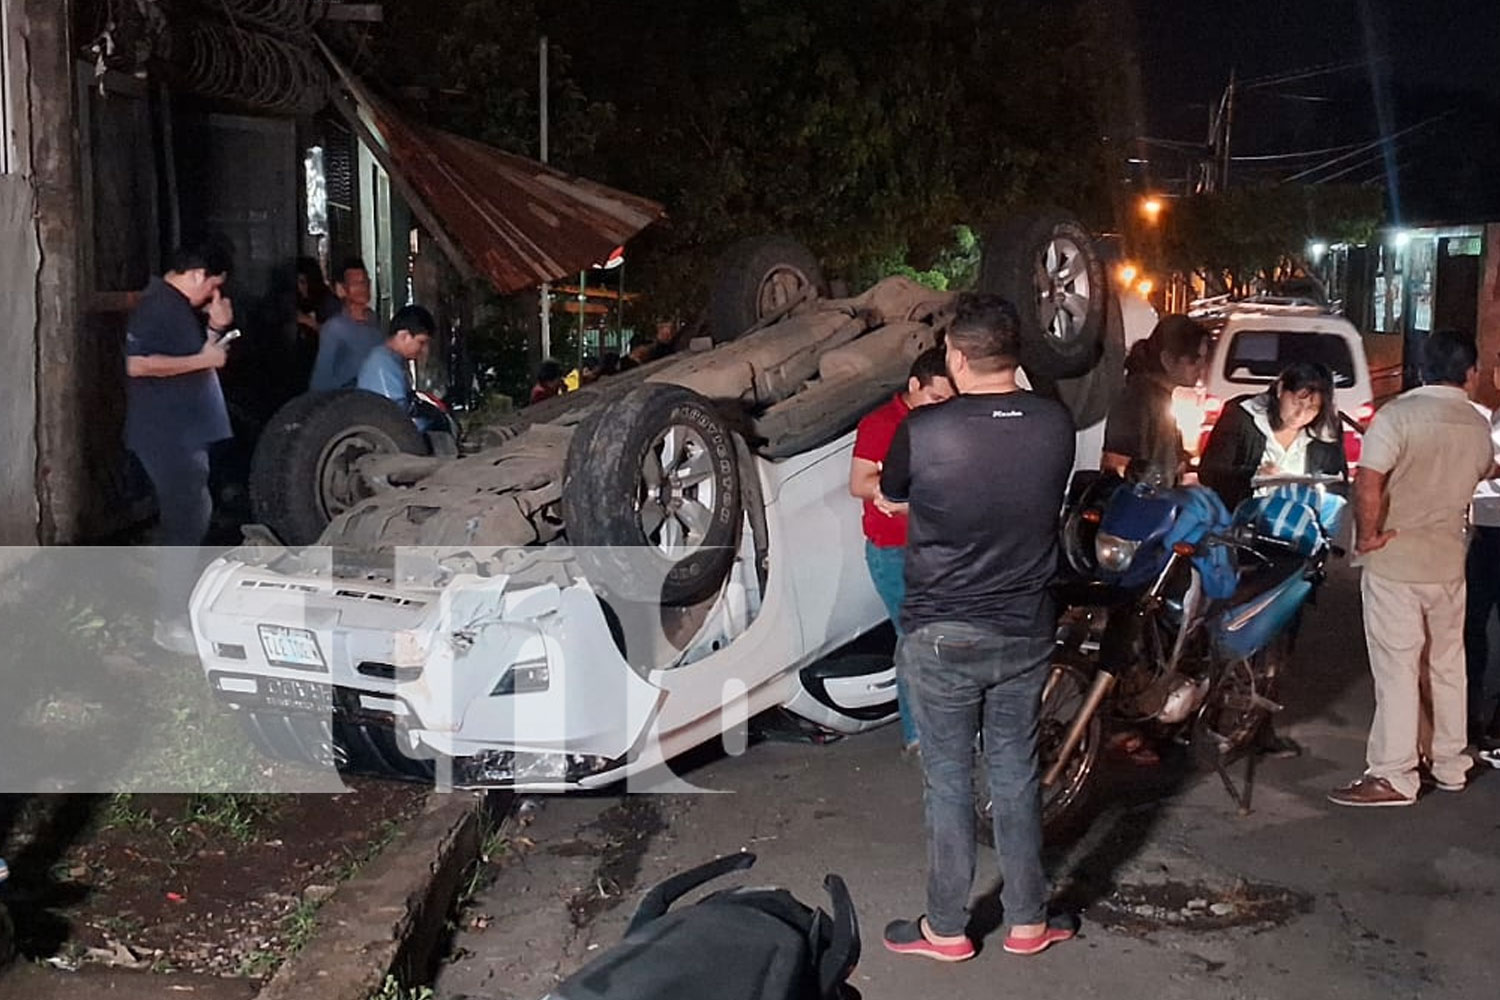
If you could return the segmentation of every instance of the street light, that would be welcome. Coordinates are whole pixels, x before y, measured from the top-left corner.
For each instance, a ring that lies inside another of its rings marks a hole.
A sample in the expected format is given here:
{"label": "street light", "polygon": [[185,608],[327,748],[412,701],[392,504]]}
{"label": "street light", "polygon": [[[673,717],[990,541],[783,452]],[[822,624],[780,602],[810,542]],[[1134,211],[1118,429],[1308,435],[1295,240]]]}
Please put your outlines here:
{"label": "street light", "polygon": [[1140,281],[1136,287],[1140,294],[1144,297],[1149,297],[1155,286],[1153,280],[1146,278]]}
{"label": "street light", "polygon": [[1118,277],[1122,285],[1127,286],[1132,285],[1139,276],[1139,269],[1133,264],[1129,263],[1125,263],[1118,269]]}
{"label": "street light", "polygon": [[1164,203],[1159,197],[1149,196],[1141,200],[1139,208],[1142,215],[1150,225],[1156,225],[1164,208]]}

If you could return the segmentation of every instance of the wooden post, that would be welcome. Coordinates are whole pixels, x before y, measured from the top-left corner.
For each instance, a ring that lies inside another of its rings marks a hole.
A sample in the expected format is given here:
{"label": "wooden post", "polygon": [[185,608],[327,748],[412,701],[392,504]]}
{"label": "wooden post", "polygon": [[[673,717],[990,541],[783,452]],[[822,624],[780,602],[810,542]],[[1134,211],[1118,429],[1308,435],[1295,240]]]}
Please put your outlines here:
{"label": "wooden post", "polygon": [[22,13],[29,73],[22,101],[29,106],[30,120],[48,124],[30,132],[29,148],[37,211],[37,233],[42,259],[37,288],[37,411],[39,531],[43,544],[74,543],[84,536],[83,513],[91,480],[84,451],[85,393],[78,374],[94,366],[78,364],[81,331],[79,253],[81,203],[71,27],[72,0],[15,0]]}

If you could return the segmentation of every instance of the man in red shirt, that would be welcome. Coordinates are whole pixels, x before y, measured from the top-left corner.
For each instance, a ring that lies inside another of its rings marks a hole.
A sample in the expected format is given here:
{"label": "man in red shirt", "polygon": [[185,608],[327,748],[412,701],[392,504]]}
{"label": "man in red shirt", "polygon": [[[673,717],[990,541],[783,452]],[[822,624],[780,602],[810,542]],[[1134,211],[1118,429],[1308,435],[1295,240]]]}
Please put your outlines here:
{"label": "man in red shirt", "polygon": [[[943,348],[933,348],[918,356],[911,367],[906,389],[862,419],[857,429],[850,475],[849,493],[863,501],[863,528],[866,539],[866,560],[870,575],[893,623],[898,623],[905,590],[904,567],[908,520],[905,514],[887,514],[876,508],[881,468],[897,429],[912,409],[945,401],[956,394],[946,368],[946,354]],[[915,747],[919,738],[904,685],[898,677],[898,692],[903,744],[908,749]]]}

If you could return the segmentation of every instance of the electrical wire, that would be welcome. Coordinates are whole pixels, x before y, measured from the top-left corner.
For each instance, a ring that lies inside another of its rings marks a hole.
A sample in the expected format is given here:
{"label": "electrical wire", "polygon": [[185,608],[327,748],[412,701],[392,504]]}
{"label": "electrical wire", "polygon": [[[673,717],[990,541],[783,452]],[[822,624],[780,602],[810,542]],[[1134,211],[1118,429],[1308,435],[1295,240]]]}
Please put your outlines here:
{"label": "electrical wire", "polygon": [[1349,152],[1330,159],[1287,178],[1283,183],[1290,183],[1310,177],[1358,156],[1362,153],[1382,147],[1383,144],[1392,143],[1414,132],[1425,128],[1449,116],[1452,111],[1430,117],[1406,128],[1364,144]]}
{"label": "electrical wire", "polygon": [[209,9],[218,8],[234,26],[245,26],[286,37],[304,37],[310,32],[314,23],[324,15],[327,5],[326,0],[206,0],[205,4]]}
{"label": "electrical wire", "polygon": [[205,97],[233,100],[268,110],[292,113],[313,113],[327,101],[328,76],[310,48],[264,32],[231,27],[208,21],[193,21],[184,27],[179,24],[173,43],[173,63],[181,85]]}

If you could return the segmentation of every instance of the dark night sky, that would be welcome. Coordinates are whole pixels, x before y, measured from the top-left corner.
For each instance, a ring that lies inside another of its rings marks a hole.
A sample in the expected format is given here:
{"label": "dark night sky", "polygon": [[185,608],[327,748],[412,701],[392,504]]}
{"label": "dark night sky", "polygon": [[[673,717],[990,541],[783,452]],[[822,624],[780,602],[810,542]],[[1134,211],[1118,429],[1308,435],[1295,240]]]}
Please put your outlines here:
{"label": "dark night sky", "polygon": [[[1454,112],[1448,119],[1398,145],[1403,171],[1403,198],[1425,215],[1500,211],[1500,0],[1302,0],[1135,0],[1147,132],[1158,138],[1200,141],[1206,136],[1209,104],[1218,100],[1232,67],[1242,80],[1363,58],[1367,51],[1360,9],[1369,11],[1388,91],[1392,127],[1399,129],[1442,111]],[[1374,137],[1379,134],[1369,72],[1363,68],[1249,91],[1237,105],[1233,146],[1236,155],[1276,153],[1327,147]],[[1444,165],[1466,158],[1467,177],[1448,183],[1437,178]],[[1448,187],[1445,204],[1423,205],[1427,188]],[[1177,169],[1158,149],[1152,153],[1165,176]],[[1379,163],[1342,179],[1363,180],[1379,171]],[[1481,172],[1475,158],[1488,159]]]}

